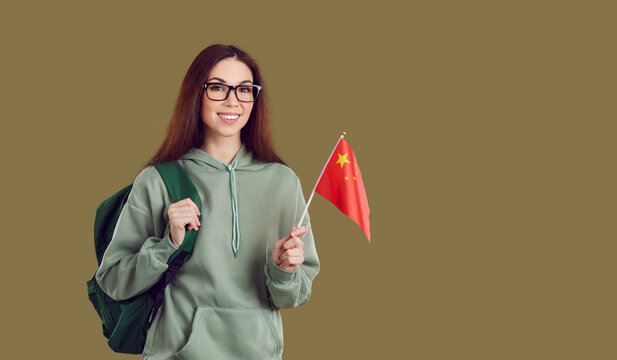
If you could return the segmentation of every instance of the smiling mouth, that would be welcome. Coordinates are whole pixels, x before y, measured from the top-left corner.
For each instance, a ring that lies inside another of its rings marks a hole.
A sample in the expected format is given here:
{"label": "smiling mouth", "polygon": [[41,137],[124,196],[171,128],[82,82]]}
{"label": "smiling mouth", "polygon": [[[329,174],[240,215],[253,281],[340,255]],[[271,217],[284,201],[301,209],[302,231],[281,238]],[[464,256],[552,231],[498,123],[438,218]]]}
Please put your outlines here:
{"label": "smiling mouth", "polygon": [[240,115],[238,114],[228,114],[218,113],[218,115],[222,118],[226,120],[233,120],[238,119]]}

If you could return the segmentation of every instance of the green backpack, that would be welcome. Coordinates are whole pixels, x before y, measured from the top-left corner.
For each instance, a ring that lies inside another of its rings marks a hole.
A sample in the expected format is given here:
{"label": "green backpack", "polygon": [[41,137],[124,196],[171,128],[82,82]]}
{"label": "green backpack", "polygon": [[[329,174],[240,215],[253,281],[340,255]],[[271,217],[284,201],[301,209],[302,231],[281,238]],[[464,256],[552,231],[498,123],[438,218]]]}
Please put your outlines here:
{"label": "green backpack", "polygon": [[[108,296],[99,286],[94,276],[87,283],[88,296],[102,321],[103,333],[108,340],[108,344],[113,351],[121,353],[138,354],[143,352],[148,330],[157,312],[163,301],[165,288],[180,268],[188,260],[193,249],[197,231],[186,231],[184,240],[179,249],[171,255],[168,261],[168,268],[157,283],[148,291],[126,300],[117,301]],[[94,243],[98,266],[100,266],[103,255],[112,238],[116,224],[132,188],[132,183],[104,201],[97,208],[94,226]],[[155,166],[163,180],[171,196],[173,203],[189,197],[196,204],[201,211],[202,205],[198,192],[180,164],[176,161],[162,162]]]}

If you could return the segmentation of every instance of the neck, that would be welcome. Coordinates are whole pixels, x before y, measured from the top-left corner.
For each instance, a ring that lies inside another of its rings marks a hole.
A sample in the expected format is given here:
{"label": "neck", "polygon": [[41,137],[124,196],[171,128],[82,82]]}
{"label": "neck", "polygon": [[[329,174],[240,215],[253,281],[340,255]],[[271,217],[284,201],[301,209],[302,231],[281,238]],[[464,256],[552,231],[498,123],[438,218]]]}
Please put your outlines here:
{"label": "neck", "polygon": [[203,146],[200,148],[205,151],[212,156],[218,160],[226,164],[230,164],[233,160],[235,156],[238,152],[242,144],[241,145],[240,137],[216,138],[209,138],[206,136]]}

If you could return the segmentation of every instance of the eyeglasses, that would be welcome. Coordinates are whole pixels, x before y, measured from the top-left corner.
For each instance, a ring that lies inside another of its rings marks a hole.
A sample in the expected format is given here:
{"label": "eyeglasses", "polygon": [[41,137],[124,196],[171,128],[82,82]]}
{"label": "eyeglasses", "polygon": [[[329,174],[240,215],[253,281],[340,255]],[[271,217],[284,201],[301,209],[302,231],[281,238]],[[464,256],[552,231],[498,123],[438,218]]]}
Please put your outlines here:
{"label": "eyeglasses", "polygon": [[234,86],[222,83],[205,83],[204,86],[208,99],[216,101],[222,101],[227,99],[231,90],[234,90],[237,100],[243,102],[255,102],[262,88],[260,85],[250,84],[245,84]]}

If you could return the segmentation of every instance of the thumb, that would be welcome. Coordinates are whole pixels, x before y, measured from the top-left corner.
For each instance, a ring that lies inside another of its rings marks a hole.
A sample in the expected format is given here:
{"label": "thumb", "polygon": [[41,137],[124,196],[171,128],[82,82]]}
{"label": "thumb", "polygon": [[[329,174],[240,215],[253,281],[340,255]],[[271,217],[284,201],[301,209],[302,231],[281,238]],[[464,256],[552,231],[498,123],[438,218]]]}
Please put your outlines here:
{"label": "thumb", "polygon": [[292,228],[290,232],[288,233],[282,238],[278,240],[274,243],[274,249],[277,249],[282,248],[283,244],[287,241],[292,238],[292,232],[297,229],[296,228],[295,226],[292,226]]}

